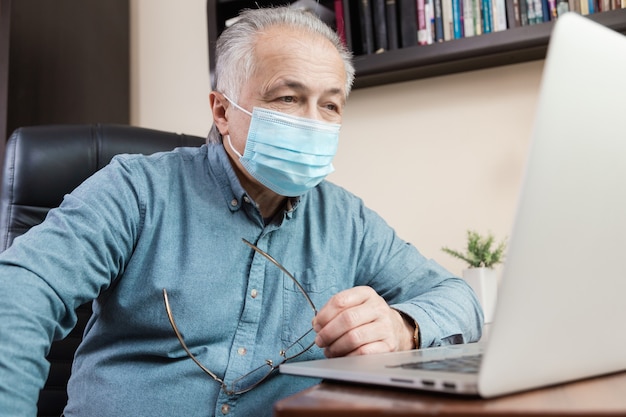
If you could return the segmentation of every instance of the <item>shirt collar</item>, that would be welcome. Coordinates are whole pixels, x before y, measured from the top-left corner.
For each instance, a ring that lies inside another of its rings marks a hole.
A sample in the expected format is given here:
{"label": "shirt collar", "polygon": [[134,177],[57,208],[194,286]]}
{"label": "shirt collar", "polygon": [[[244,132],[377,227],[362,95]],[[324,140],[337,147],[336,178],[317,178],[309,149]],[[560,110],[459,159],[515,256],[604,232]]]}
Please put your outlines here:
{"label": "shirt collar", "polygon": [[[209,163],[209,168],[214,176],[217,180],[226,203],[230,210],[234,212],[239,210],[244,202],[254,202],[242,186],[236,174],[222,143],[210,143],[207,147],[207,156]],[[283,214],[286,218],[291,219],[295,210],[299,204],[301,197],[289,197]]]}

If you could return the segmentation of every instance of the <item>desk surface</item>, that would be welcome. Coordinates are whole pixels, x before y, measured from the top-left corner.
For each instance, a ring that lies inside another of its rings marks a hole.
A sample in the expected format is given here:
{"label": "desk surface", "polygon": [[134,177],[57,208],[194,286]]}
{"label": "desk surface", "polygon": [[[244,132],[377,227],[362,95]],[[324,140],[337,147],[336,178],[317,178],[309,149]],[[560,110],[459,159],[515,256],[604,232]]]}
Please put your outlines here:
{"label": "desk surface", "polygon": [[309,389],[277,402],[274,408],[276,417],[310,417],[322,415],[326,417],[340,416],[345,417],[354,416],[365,417],[369,416],[392,415],[396,417],[429,415],[454,416],[498,416],[521,415],[537,417],[574,416],[626,416],[626,372],[610,375],[488,400],[404,390],[355,385],[332,382],[324,382]]}

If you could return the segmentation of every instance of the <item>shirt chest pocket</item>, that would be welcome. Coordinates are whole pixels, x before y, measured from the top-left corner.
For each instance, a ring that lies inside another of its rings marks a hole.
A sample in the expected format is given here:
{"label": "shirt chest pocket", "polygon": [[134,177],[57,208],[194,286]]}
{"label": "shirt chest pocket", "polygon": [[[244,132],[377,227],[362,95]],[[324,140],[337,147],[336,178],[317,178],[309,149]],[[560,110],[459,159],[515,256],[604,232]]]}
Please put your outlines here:
{"label": "shirt chest pocket", "polygon": [[[314,342],[315,334],[311,329],[314,316],[314,310],[304,293],[306,293],[317,310],[323,307],[334,294],[341,290],[336,270],[330,267],[307,269],[303,271],[293,273],[295,278],[302,287],[302,291],[290,278],[286,277],[283,282],[284,288],[282,338],[283,343],[287,348],[286,356],[291,356],[301,351]],[[323,352],[314,345],[310,350],[299,356],[298,360],[310,359],[323,357]]]}

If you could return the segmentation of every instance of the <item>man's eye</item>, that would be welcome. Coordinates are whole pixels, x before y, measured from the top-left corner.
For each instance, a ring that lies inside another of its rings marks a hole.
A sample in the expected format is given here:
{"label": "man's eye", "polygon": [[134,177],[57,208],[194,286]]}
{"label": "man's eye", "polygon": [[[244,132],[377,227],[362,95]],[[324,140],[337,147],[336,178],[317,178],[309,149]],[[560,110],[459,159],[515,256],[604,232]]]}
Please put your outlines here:
{"label": "man's eye", "polygon": [[333,113],[340,114],[342,113],[342,107],[338,104],[333,103],[329,103],[324,106],[324,107],[326,110]]}
{"label": "man's eye", "polygon": [[280,98],[281,101],[287,103],[293,103],[295,100],[293,96],[285,96]]}

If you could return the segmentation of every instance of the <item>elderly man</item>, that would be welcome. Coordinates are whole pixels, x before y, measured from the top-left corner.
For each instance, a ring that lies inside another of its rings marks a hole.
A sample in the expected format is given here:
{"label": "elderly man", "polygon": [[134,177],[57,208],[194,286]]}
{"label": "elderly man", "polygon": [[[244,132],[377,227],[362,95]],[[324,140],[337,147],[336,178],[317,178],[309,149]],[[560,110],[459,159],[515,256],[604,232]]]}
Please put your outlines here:
{"label": "elderly man", "polygon": [[148,156],[122,155],[79,187],[44,222],[19,239],[0,257],[0,407],[3,415],[34,415],[38,392],[48,374],[44,356],[52,340],[65,336],[76,322],[74,307],[93,299],[94,312],[74,362],[65,416],[177,415],[186,416],[234,415],[245,416],[271,415],[272,403],[318,381],[279,374],[276,367],[284,361],[393,351],[477,340],[481,335],[482,312],[470,288],[396,236],[393,230],[355,196],[323,179],[331,171],[342,115],[354,74],[349,55],[335,33],[313,15],[286,7],[244,12],[240,21],[223,33],[217,45],[217,89],[209,95],[215,125],[207,145]]}

